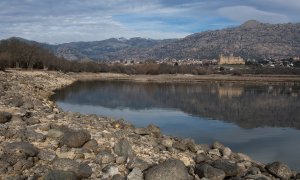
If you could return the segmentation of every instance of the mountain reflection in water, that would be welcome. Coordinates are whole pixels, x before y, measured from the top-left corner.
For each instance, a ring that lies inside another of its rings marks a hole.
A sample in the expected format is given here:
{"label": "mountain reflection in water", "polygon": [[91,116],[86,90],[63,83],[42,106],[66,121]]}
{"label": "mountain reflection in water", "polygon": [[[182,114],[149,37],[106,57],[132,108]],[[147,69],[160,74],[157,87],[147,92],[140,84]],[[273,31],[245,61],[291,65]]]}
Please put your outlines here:
{"label": "mountain reflection in water", "polygon": [[300,92],[300,86],[262,86],[231,84],[209,83],[187,84],[179,83],[175,84],[165,83],[143,83],[121,82],[97,82],[78,82],[58,92],[55,98],[61,101],[73,104],[89,105],[100,106],[115,109],[131,108],[129,109],[139,110],[155,108],[160,109],[177,109],[190,115],[203,117],[220,120],[228,122],[232,122],[243,128],[270,127],[288,127],[300,129],[300,98],[298,95]]}
{"label": "mountain reflection in water", "polygon": [[275,85],[271,86],[263,85],[248,85],[221,83],[142,83],[107,81],[90,81],[86,82],[78,82],[56,92],[54,99],[60,107],[69,111],[110,116],[118,118],[124,118],[139,127],[146,126],[151,123],[158,125],[164,133],[171,135],[183,137],[193,138],[199,143],[211,143],[215,140],[218,140],[230,147],[235,151],[246,153],[256,160],[263,162],[269,162],[277,160],[285,162],[294,169],[300,171],[300,95],[300,86],[295,85],[283,86]]}

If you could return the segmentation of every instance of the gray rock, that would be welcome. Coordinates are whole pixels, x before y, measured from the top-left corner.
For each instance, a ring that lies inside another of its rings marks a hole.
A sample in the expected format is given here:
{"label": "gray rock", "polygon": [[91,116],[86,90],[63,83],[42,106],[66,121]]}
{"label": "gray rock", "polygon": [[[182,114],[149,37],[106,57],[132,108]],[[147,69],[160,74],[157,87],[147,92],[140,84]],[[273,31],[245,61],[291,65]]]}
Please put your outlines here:
{"label": "gray rock", "polygon": [[164,138],[161,142],[162,145],[168,148],[172,148],[173,142],[174,141],[168,138]]}
{"label": "gray rock", "polygon": [[143,180],[144,178],[143,179],[143,174],[141,170],[139,168],[135,168],[128,174],[127,179],[128,180]]}
{"label": "gray rock", "polygon": [[9,102],[12,106],[19,107],[21,107],[23,104],[24,103],[21,97],[13,97]]}
{"label": "gray rock", "polygon": [[37,157],[42,160],[46,161],[51,162],[56,158],[56,156],[55,152],[53,152],[45,150],[40,150]]}
{"label": "gray rock", "polygon": [[224,160],[221,159],[214,161],[212,164],[213,167],[219,169],[223,170],[225,172],[226,176],[231,176],[229,177],[237,176],[239,173],[239,169],[237,165],[228,161],[229,160]]}
{"label": "gray rock", "polygon": [[207,160],[209,158],[204,154],[197,154],[195,160],[196,163],[198,164]]}
{"label": "gray rock", "polygon": [[147,126],[147,129],[156,137],[160,137],[161,136],[161,132],[160,128],[152,124],[151,124]]}
{"label": "gray rock", "polygon": [[64,132],[58,129],[50,129],[48,132],[47,136],[50,138],[58,140],[62,139],[64,135]]}
{"label": "gray rock", "polygon": [[148,129],[144,128],[136,128],[134,132],[137,134],[142,135],[149,135],[150,133],[150,131]]}
{"label": "gray rock", "polygon": [[62,159],[55,159],[53,162],[53,168],[57,170],[70,171],[74,172],[77,176],[79,178],[86,178],[92,175],[92,170],[90,166],[86,164],[81,164],[77,162],[74,160],[69,159],[65,158],[60,158]]}
{"label": "gray rock", "polygon": [[125,177],[124,177],[119,174],[117,174],[113,176],[111,180],[125,180]]}
{"label": "gray rock", "polygon": [[113,155],[110,153],[106,151],[103,151],[99,153],[96,157],[95,162],[99,164],[109,164],[115,162],[115,158],[114,155]]}
{"label": "gray rock", "polygon": [[182,151],[186,151],[187,149],[187,148],[186,144],[183,143],[178,141],[176,141],[172,143],[174,144],[172,145],[174,149],[175,148]]}
{"label": "gray rock", "polygon": [[127,167],[127,168],[131,170],[131,169],[138,168],[142,171],[146,170],[151,165],[149,164],[145,161],[139,158],[135,157],[133,158],[128,162]]}
{"label": "gray rock", "polygon": [[7,112],[0,112],[0,123],[5,123],[10,121],[12,117],[12,114]]}
{"label": "gray rock", "polygon": [[274,162],[270,164],[269,164],[265,167],[269,173],[270,173],[276,177],[283,179],[288,179],[292,176],[292,172],[290,168],[285,164],[280,162]]}
{"label": "gray rock", "polygon": [[203,164],[197,164],[195,168],[195,174],[196,174],[201,178],[207,178],[213,180],[223,180],[225,177],[225,173],[224,171],[213,167],[206,163],[201,163]]}
{"label": "gray rock", "polygon": [[44,134],[38,133],[33,130],[27,130],[26,135],[27,139],[30,141],[44,142],[46,140],[46,136]]}
{"label": "gray rock", "polygon": [[4,161],[1,161],[0,159],[0,173],[6,173],[8,168],[10,165],[10,164]]}
{"label": "gray rock", "polygon": [[36,118],[32,117],[28,118],[25,120],[25,121],[27,125],[31,126],[32,125],[39,124],[40,122],[40,120]]}
{"label": "gray rock", "polygon": [[132,148],[132,147],[129,142],[129,141],[125,139],[121,139],[118,143],[116,143],[114,147],[114,151],[117,155],[122,156],[129,157],[134,155]]}
{"label": "gray rock", "polygon": [[119,172],[118,167],[114,166],[107,166],[101,170],[105,173],[103,176],[103,178],[107,178],[112,177],[118,174],[119,174]]}
{"label": "gray rock", "polygon": [[34,164],[32,160],[31,158],[31,161],[28,157],[28,159],[22,159],[15,163],[13,167],[15,171],[23,171],[30,168],[34,166]]}
{"label": "gray rock", "polygon": [[34,109],[34,105],[32,101],[28,100],[24,102],[23,107],[23,108],[28,109]]}
{"label": "gray rock", "polygon": [[216,141],[212,144],[212,148],[215,149],[223,150],[225,147],[224,145],[217,141]]}
{"label": "gray rock", "polygon": [[74,148],[78,148],[83,146],[86,142],[90,140],[91,136],[88,131],[83,130],[79,130],[75,131],[71,130],[65,132],[63,138],[63,144],[67,145],[69,147]]}
{"label": "gray rock", "polygon": [[186,168],[182,161],[178,160],[174,159],[176,160],[168,160],[160,164],[156,165],[152,167],[148,170],[147,171],[145,175],[145,180],[162,180],[160,179],[169,180],[185,180],[189,178],[187,169]]}
{"label": "gray rock", "polygon": [[92,139],[90,140],[84,144],[83,149],[87,149],[93,152],[96,152],[98,148],[98,144],[96,140]]}
{"label": "gray rock", "polygon": [[43,180],[77,180],[76,174],[74,172],[70,171],[53,170],[49,171],[43,178]]}
{"label": "gray rock", "polygon": [[14,142],[7,144],[5,147],[5,151],[8,152],[21,152],[25,154],[27,156],[31,156],[31,157],[35,156],[38,152],[38,149],[31,144],[27,142]]}

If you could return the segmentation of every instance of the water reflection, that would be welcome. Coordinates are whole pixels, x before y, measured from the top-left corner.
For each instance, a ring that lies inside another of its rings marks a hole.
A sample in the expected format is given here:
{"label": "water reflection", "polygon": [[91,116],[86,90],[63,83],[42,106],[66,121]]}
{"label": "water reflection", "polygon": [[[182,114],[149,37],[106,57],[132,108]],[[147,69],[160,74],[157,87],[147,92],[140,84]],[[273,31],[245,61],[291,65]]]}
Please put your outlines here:
{"label": "water reflection", "polygon": [[110,116],[118,118],[122,117],[139,127],[147,126],[151,122],[161,127],[164,133],[176,136],[193,138],[199,143],[210,143],[216,139],[227,145],[237,152],[243,152],[249,155],[255,159],[264,162],[269,162],[277,160],[285,162],[294,169],[300,171],[300,110],[300,98],[298,95],[300,92],[300,86],[267,86],[209,83],[193,84],[149,83],[112,82],[78,82],[57,92],[54,98],[61,107],[65,110],[91,114],[98,114]]}
{"label": "water reflection", "polygon": [[300,99],[298,95],[300,88],[297,86],[264,86],[229,84],[212,83],[190,84],[173,84],[141,83],[119,82],[78,82],[58,92],[55,98],[61,101],[73,104],[90,105],[95,105],[115,109],[129,108],[139,110],[155,108],[168,109],[177,109],[191,115],[221,120],[228,122],[233,122],[243,128],[270,127],[283,127],[300,128]]}

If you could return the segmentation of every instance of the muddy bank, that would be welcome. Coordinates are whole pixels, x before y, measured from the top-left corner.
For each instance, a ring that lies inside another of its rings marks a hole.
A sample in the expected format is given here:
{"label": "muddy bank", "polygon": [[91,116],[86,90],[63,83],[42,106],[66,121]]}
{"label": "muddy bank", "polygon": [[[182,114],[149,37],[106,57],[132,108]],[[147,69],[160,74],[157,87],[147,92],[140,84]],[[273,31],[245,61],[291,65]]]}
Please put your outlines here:
{"label": "muddy bank", "polygon": [[[151,125],[145,128],[137,128],[122,119],[117,120],[102,116],[81,114],[62,111],[56,104],[49,100],[54,90],[68,85],[79,79],[94,79],[91,75],[83,77],[79,74],[65,74],[56,72],[20,71],[0,72],[0,179],[128,179],[132,180],[149,179],[210,179],[274,179],[278,178],[285,179],[296,179],[300,174],[292,170],[285,164],[278,162],[271,163],[266,165],[252,160],[246,154],[232,152],[230,148],[217,142],[210,145],[194,143],[192,139],[182,139],[161,134],[159,127]],[[124,75],[107,75],[100,74],[95,78],[117,79],[124,78]],[[146,82],[150,80],[138,77],[137,81]],[[159,80],[159,76],[155,76],[152,80]]]}

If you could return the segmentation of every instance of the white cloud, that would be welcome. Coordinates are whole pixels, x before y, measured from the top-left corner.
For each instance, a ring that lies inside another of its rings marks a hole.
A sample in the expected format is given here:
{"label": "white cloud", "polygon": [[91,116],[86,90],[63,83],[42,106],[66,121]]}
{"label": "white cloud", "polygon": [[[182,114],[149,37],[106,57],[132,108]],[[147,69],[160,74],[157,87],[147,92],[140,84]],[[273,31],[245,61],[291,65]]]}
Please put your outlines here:
{"label": "white cloud", "polygon": [[230,19],[236,21],[240,22],[244,22],[248,20],[253,20],[251,19],[257,20],[262,22],[273,23],[280,23],[289,22],[289,18],[285,15],[277,13],[268,12],[256,9],[256,8],[248,6],[233,6],[229,7],[223,7],[218,10],[218,13],[222,16]]}

